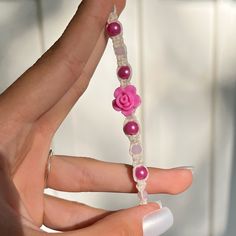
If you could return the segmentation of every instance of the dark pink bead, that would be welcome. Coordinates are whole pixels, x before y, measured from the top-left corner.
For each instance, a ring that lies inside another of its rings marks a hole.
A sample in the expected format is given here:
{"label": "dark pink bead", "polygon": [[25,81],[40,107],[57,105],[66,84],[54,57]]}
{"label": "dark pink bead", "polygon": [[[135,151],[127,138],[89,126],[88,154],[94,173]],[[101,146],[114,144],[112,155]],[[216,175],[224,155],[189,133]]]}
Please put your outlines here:
{"label": "dark pink bead", "polygon": [[124,133],[127,135],[136,135],[138,133],[139,129],[139,125],[134,121],[130,121],[126,123],[123,129]]}
{"label": "dark pink bead", "polygon": [[131,68],[128,66],[122,66],[118,69],[117,73],[118,77],[122,79],[129,79],[131,74]]}
{"label": "dark pink bead", "polygon": [[118,22],[114,22],[107,24],[106,31],[107,29],[107,34],[111,37],[112,37],[116,36],[120,34],[122,29],[121,24]]}
{"label": "dark pink bead", "polygon": [[144,166],[141,165],[141,166],[136,167],[135,170],[135,176],[137,180],[143,180],[147,178],[148,174],[148,169]]}

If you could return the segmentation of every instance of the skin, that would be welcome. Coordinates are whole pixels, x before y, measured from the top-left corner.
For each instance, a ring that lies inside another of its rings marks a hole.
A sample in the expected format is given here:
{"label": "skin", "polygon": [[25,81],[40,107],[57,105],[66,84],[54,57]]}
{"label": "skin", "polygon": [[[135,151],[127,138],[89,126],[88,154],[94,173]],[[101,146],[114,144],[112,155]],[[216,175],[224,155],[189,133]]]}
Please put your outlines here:
{"label": "skin", "polygon": [[[143,216],[159,208],[158,204],[152,203],[142,206],[137,206],[112,212],[107,210],[95,208],[79,203],[60,199],[44,194],[45,184],[45,176],[49,150],[54,134],[71,109],[86,89],[106,46],[107,38],[104,33],[104,25],[115,3],[119,14],[125,6],[124,0],[84,0],[79,7],[75,15],[62,36],[43,56],[5,91],[0,96],[0,197],[0,235],[29,236],[49,234],[40,230],[42,224],[59,231],[63,231],[62,235],[72,236],[77,235],[85,236],[98,234],[107,235],[142,235],[142,222]],[[85,191],[135,192],[135,186],[132,180],[132,168],[128,165],[103,162],[92,158],[81,157],[77,158],[61,156],[56,156],[51,159],[51,171],[48,177],[47,186],[57,190],[76,192]],[[159,193],[176,194],[184,191],[192,184],[192,174],[190,170],[172,169],[167,170],[155,168],[151,168],[147,188],[148,193]]]}

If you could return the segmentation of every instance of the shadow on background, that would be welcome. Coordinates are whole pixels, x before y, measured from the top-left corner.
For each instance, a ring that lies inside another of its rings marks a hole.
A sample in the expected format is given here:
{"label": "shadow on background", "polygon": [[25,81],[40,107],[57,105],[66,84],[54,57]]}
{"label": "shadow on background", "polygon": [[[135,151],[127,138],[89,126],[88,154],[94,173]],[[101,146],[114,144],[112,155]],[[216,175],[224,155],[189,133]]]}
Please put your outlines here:
{"label": "shadow on background", "polygon": [[[10,18],[5,22],[0,22],[0,31],[2,35],[10,34],[9,40],[5,41],[0,41],[3,46],[1,49],[1,55],[5,55],[8,49],[11,45],[13,41],[18,39],[18,37],[28,31],[32,27],[39,27],[40,23],[40,12],[36,13],[38,14],[33,21],[29,21],[27,15],[22,18],[22,11],[26,12],[30,16],[32,13],[28,11],[28,12],[24,10],[27,3],[25,0],[19,7],[15,12],[14,17]],[[233,157],[232,170],[231,187],[229,209],[229,213],[227,225],[227,229],[223,236],[236,236],[236,227],[235,221],[236,209],[236,205],[234,201],[236,200],[236,161]],[[225,93],[225,97],[226,105],[229,109],[233,109],[234,120],[236,124],[236,111],[235,104],[236,86],[233,86],[228,89],[226,89]],[[47,10],[48,15],[44,15],[44,17],[50,17],[60,8],[62,1],[58,0],[56,1],[48,1],[48,8],[51,10]],[[192,202],[184,202],[183,209],[187,204],[187,209],[183,210],[182,214],[178,217],[183,219],[186,217],[187,213],[191,208]],[[21,26],[18,30],[10,32],[8,26],[15,24],[19,21]],[[8,78],[3,78],[1,85],[0,90],[5,87],[8,82],[4,82],[4,79],[7,80]],[[191,195],[192,196],[197,196],[200,194],[196,190],[200,188],[195,188]],[[234,138],[234,156],[236,156],[236,141]],[[114,197],[114,202],[111,200],[108,201],[107,206],[110,203],[117,204]],[[180,225],[182,223],[181,219],[176,219],[177,225],[179,220]],[[204,205],[200,199],[198,204]],[[176,235],[181,235],[180,233],[176,232],[175,231]],[[200,222],[201,222],[201,219],[196,219]],[[236,128],[235,130],[235,138],[236,136]],[[171,39],[169,44],[171,45]],[[26,55],[22,55],[22,59],[23,57]],[[193,215],[190,217],[194,217],[194,213]],[[184,66],[182,67],[186,70]],[[107,151],[105,149],[104,153]],[[199,169],[201,172],[201,167]],[[156,200],[156,195],[154,200]]]}
{"label": "shadow on background", "polygon": [[[39,53],[36,58],[32,58],[31,54],[35,55],[37,52],[31,53],[33,52],[24,51],[24,45],[17,51],[18,49],[14,52],[12,50],[14,44],[15,46],[17,41],[23,41],[21,38],[31,30],[35,28],[39,30],[39,34],[40,38],[37,42],[32,41],[31,44],[35,44],[35,48],[41,48],[41,54],[43,53],[43,47],[42,36],[40,31],[42,27],[42,13],[41,9],[42,1],[40,0],[28,1],[1,2],[2,9],[0,11],[9,11],[10,15],[4,15],[0,23],[0,30],[1,34],[0,41],[0,53],[2,56],[0,59],[1,79],[0,88],[0,93],[4,91],[10,84],[16,80],[18,76],[31,66],[35,61],[30,61],[27,57],[37,60],[41,55]],[[62,4],[62,0],[55,1],[47,1],[47,11],[44,12],[44,17],[49,18],[53,16],[60,8]],[[17,55],[20,51],[22,57],[20,61],[14,58],[14,53]],[[38,42],[41,42],[41,45],[38,45]],[[28,44],[28,41],[24,43]],[[16,65],[17,69],[14,68]]]}
{"label": "shadow on background", "polygon": [[[229,210],[227,223],[226,228],[226,230],[222,236],[235,236],[236,234],[236,220],[235,222],[236,216],[236,159],[235,161],[236,155],[236,126],[235,128],[236,120],[236,82],[222,88],[225,101],[225,106],[226,104],[227,108],[231,110],[230,113],[233,117],[232,122],[233,120],[234,130],[234,136],[232,156],[231,177],[230,188],[229,205],[228,203]],[[236,78],[232,78],[228,80],[234,81],[235,79]],[[224,194],[223,192],[222,195]]]}
{"label": "shadow on background", "polygon": [[[1,56],[0,61],[1,78],[0,89],[0,93],[4,91],[9,85],[17,79],[17,77],[11,78],[9,71],[15,71],[16,74],[22,74],[27,67],[31,66],[35,61],[30,61],[28,66],[24,59],[26,58],[32,53],[26,51],[21,56],[23,66],[19,66],[15,69],[13,60],[15,54],[19,53],[17,50],[9,55],[9,49],[11,49],[13,44],[21,38],[25,34],[34,28],[39,29],[42,24],[41,19],[42,13],[40,7],[41,0],[36,0],[34,1],[18,1],[0,2],[0,12],[2,14],[4,10],[12,13],[8,15],[3,13],[4,18],[0,22],[0,31],[1,35],[0,40],[0,52]],[[13,235],[23,236],[24,234],[20,217],[16,215],[20,210],[20,199],[13,181],[11,180],[3,167],[2,160],[7,157],[1,156],[0,152],[0,219],[1,236]],[[51,17],[59,10],[62,2],[61,0],[55,1],[48,1],[48,14],[44,14],[44,17]],[[41,49],[41,53],[43,53],[42,45],[40,45]],[[32,8],[26,6],[34,6],[32,12]],[[32,44],[36,44],[36,42],[32,42]]]}

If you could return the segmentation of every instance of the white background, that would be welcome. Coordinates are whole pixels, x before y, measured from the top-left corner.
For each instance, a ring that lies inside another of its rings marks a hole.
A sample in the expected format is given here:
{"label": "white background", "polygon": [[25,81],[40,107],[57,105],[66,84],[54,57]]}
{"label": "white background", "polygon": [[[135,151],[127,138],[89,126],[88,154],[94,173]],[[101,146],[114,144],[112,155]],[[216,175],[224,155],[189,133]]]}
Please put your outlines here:
{"label": "white background", "polygon": [[[236,206],[233,202],[236,197],[235,129],[236,111],[235,105],[236,83],[236,1],[220,0],[216,1],[184,0],[128,0],[126,8],[121,17],[124,27],[124,36],[128,49],[129,59],[134,71],[133,82],[137,87],[143,98],[143,103],[138,115],[142,121],[142,127],[146,161],[148,165],[165,168],[188,165],[195,166],[194,184],[189,191],[178,196],[168,196],[152,195],[151,200],[162,199],[163,203],[171,208],[175,216],[175,225],[165,236],[236,236],[235,220]],[[76,105],[56,135],[53,145],[56,154],[62,154],[94,157],[106,161],[131,163],[128,154],[128,141],[122,133],[123,117],[110,107],[114,89],[118,86],[115,74],[116,65],[112,47],[110,43],[99,65],[88,90]],[[0,68],[1,76],[0,91],[4,90],[48,48],[52,45],[61,34],[75,12],[80,1],[64,0],[0,0]],[[54,193],[60,196],[70,198],[96,206],[111,209],[125,208],[137,203],[137,196],[125,194],[91,193],[70,194]]]}

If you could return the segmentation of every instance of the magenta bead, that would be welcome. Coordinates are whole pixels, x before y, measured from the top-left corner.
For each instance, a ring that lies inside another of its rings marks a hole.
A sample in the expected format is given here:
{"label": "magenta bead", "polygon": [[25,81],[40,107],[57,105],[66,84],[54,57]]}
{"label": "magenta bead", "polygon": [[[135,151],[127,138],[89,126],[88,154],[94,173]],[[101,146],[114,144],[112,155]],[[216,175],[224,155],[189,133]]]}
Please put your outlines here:
{"label": "magenta bead", "polygon": [[147,178],[148,174],[148,170],[145,166],[141,165],[142,166],[137,166],[135,169],[135,176],[137,180],[143,180]]}
{"label": "magenta bead", "polygon": [[130,121],[126,123],[123,129],[124,133],[127,135],[136,135],[139,131],[139,125],[134,121]]}
{"label": "magenta bead", "polygon": [[122,79],[126,79],[125,80],[130,78],[131,74],[131,68],[128,66],[122,66],[118,69],[117,73],[118,77]]}
{"label": "magenta bead", "polygon": [[120,34],[122,29],[121,24],[118,22],[111,22],[113,23],[109,23],[106,28],[107,32],[107,34],[111,37],[112,37],[116,36]]}

